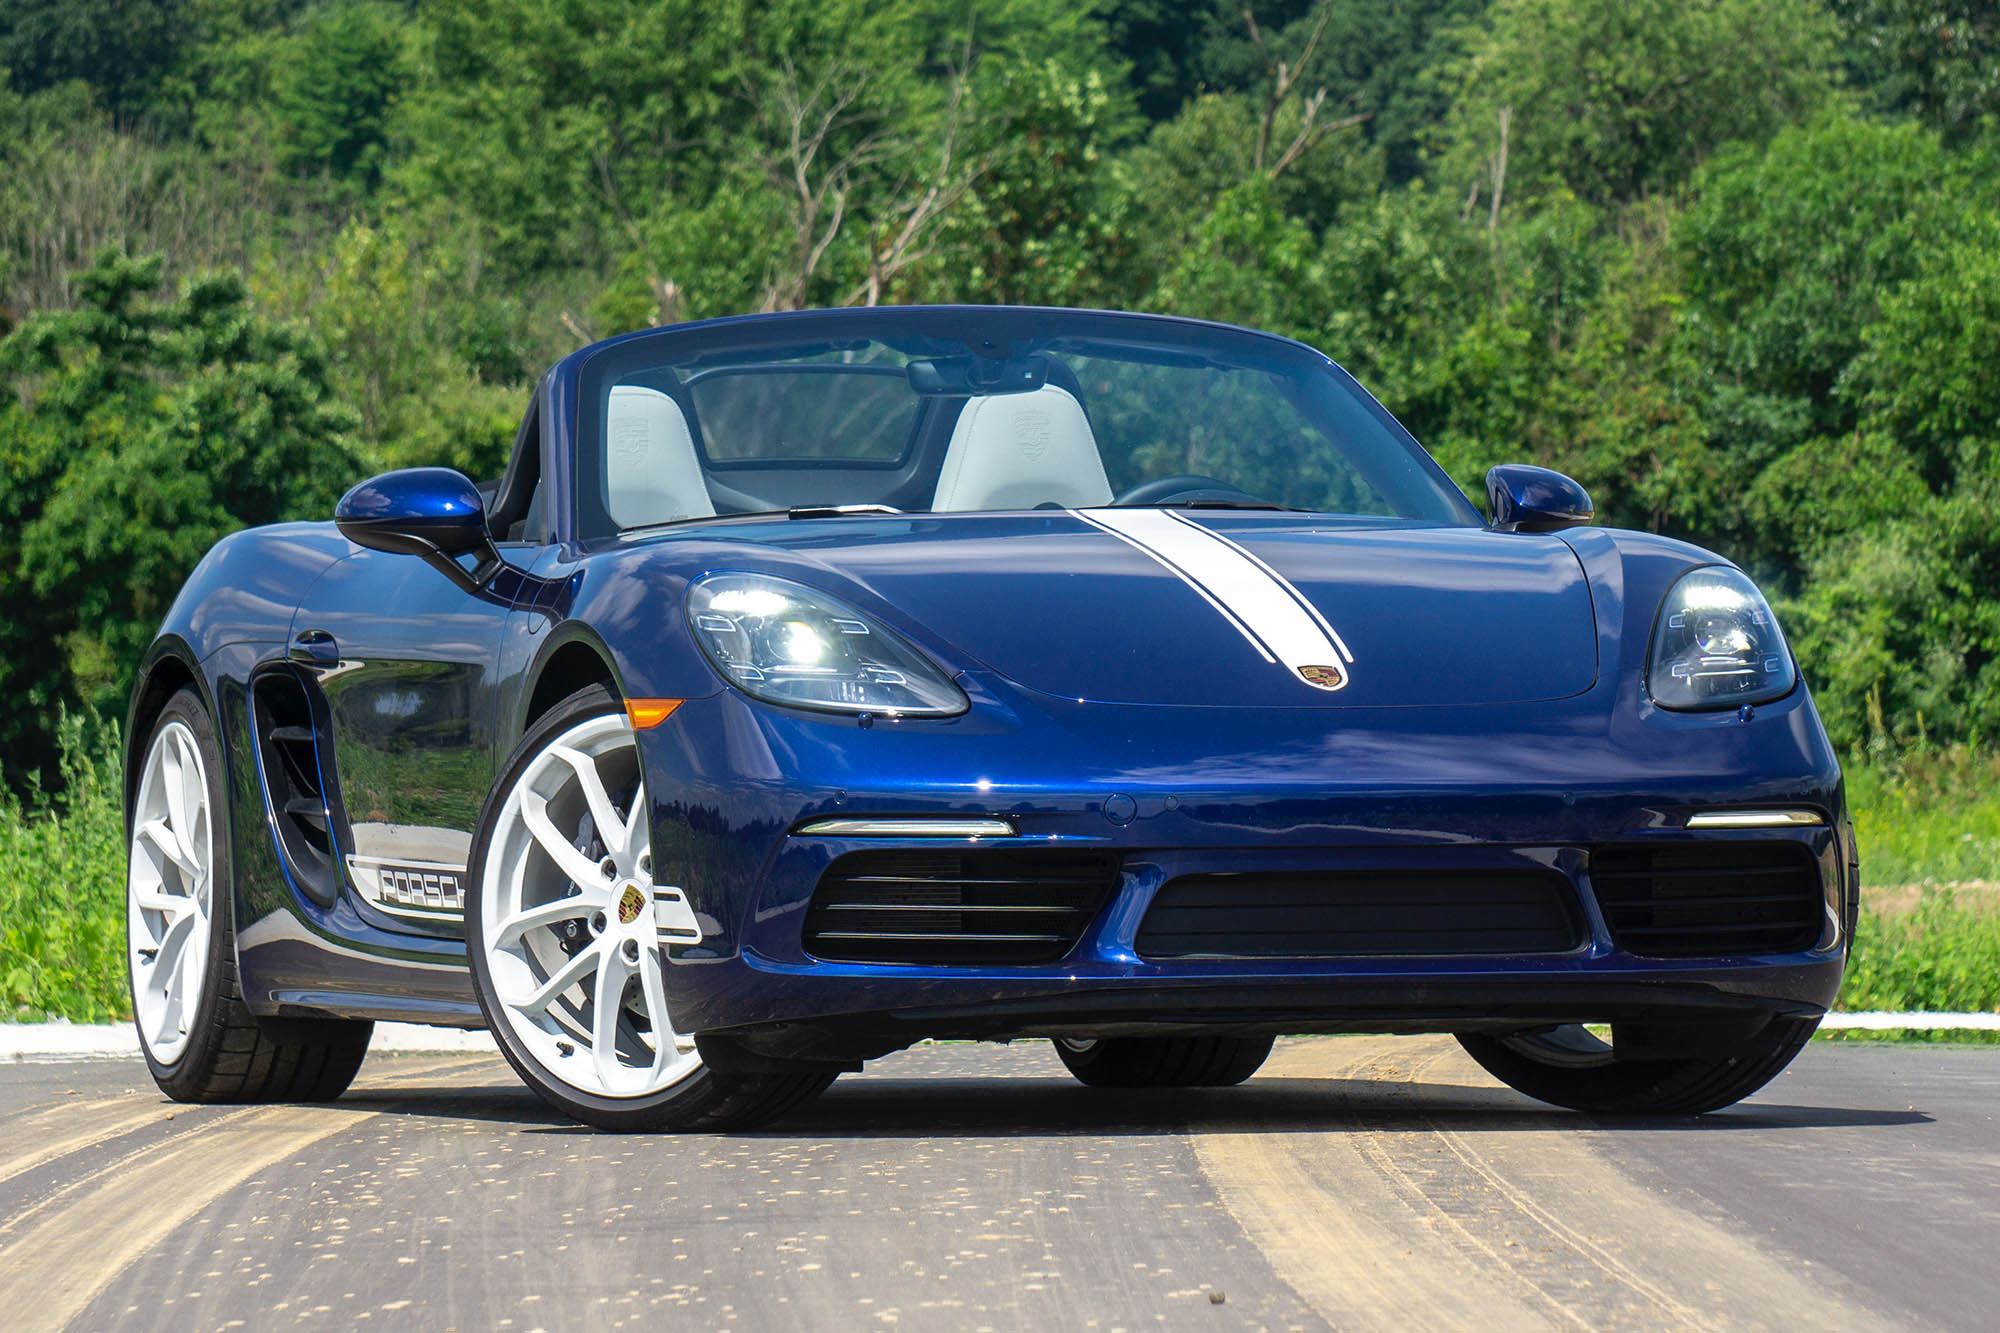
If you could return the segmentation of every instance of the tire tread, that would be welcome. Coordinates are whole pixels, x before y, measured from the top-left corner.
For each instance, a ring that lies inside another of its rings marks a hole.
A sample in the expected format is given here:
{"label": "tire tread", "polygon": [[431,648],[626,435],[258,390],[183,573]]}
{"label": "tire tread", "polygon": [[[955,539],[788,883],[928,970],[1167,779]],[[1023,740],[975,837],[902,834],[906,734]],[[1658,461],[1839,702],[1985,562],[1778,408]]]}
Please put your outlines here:
{"label": "tire tread", "polygon": [[1589,1068],[1566,1068],[1540,1063],[1492,1034],[1460,1034],[1458,1040],[1469,1055],[1493,1076],[1522,1094],[1569,1109],[1598,1114],[1700,1115],[1732,1105],[1766,1085],[1794,1060],[1819,1026],[1819,1018],[1778,1017],[1744,1048],[1712,1058],[1619,1063]]}
{"label": "tire tread", "polygon": [[1068,1070],[1086,1086],[1109,1088],[1223,1087],[1237,1085],[1251,1076],[1267,1059],[1274,1041],[1270,1036],[1240,1037],[1213,1035],[1188,1037],[1134,1037],[1104,1038],[1080,1052],[1057,1040],[1056,1051]]}

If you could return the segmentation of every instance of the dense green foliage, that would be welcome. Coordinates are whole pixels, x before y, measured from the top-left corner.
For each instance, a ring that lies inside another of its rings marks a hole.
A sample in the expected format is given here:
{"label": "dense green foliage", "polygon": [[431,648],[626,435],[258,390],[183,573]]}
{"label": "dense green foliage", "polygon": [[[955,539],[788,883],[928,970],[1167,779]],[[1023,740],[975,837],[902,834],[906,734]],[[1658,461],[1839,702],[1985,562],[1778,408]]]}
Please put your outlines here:
{"label": "dense green foliage", "polygon": [[1495,461],[1542,461],[1586,482],[1606,521],[1687,536],[1742,562],[1770,589],[1843,748],[1991,742],[2000,706],[2000,40],[1991,6],[1876,0],[910,0],[13,0],[0,14],[0,675],[14,706],[0,723],[0,769],[59,784],[51,722],[59,706],[115,713],[138,648],[205,544],[230,526],[322,511],[343,482],[371,468],[428,461],[495,473],[535,374],[581,340],[648,324],[748,310],[873,301],[1021,301],[1160,309],[1260,324],[1319,344],[1360,376],[1470,488]]}
{"label": "dense green foliage", "polygon": [[9,645],[49,645],[62,651],[11,651],[0,657],[0,689],[17,704],[0,718],[0,743],[17,764],[42,768],[36,745],[66,695],[111,716],[119,710],[130,671],[179,582],[214,540],[244,525],[324,512],[355,467],[341,442],[350,418],[326,402],[324,356],[312,339],[249,310],[242,280],[226,274],[191,280],[173,302],[155,302],[161,260],[136,261],[110,253],[76,280],[77,305],[31,317],[0,343],[0,372],[15,392],[0,408],[0,629]]}
{"label": "dense green foliage", "polygon": [[111,730],[86,727],[79,718],[66,718],[60,723],[64,794],[52,808],[23,803],[0,789],[0,1021],[52,1017],[99,1022],[130,1015],[125,955],[123,822],[119,790],[119,761]]}

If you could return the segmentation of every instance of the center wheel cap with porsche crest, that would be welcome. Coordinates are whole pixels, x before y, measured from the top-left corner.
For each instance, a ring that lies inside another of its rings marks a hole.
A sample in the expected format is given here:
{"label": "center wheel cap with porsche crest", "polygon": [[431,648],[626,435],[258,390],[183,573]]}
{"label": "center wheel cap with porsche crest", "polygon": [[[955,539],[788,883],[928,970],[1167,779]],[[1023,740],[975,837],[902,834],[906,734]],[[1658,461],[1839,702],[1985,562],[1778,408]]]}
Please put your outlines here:
{"label": "center wheel cap with porsche crest", "polygon": [[618,901],[617,908],[618,919],[621,925],[630,925],[635,921],[646,906],[645,896],[635,884],[628,884],[624,889]]}

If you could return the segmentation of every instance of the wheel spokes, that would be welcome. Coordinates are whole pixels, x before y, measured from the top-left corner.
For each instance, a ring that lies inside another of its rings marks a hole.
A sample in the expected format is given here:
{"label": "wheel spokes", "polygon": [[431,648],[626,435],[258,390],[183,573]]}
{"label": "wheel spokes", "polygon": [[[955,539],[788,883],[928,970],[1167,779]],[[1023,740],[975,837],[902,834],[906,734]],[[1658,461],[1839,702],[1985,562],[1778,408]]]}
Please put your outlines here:
{"label": "wheel spokes", "polygon": [[632,796],[631,807],[623,827],[625,852],[627,857],[626,865],[637,870],[641,855],[650,851],[650,832],[647,820],[647,805],[644,788],[642,783]]}
{"label": "wheel spokes", "polygon": [[139,888],[135,887],[133,891],[135,901],[139,907],[145,910],[159,913],[167,917],[169,927],[184,916],[193,912],[196,906],[195,900],[190,897],[165,893],[158,890]]}
{"label": "wheel spokes", "polygon": [[149,844],[168,862],[180,870],[188,887],[192,889],[202,875],[199,863],[184,841],[166,818],[146,821],[136,832],[135,838]]}
{"label": "wheel spokes", "polygon": [[154,1035],[156,1040],[172,1041],[187,1030],[187,992],[199,981],[200,969],[196,962],[198,949],[206,945],[206,932],[198,929],[197,914],[188,912],[173,919],[161,936],[155,950],[147,983],[159,1002],[158,1018]]}
{"label": "wheel spokes", "polygon": [[616,948],[603,951],[594,992],[592,1034],[593,1055],[600,1080],[607,1089],[620,1081],[627,1069],[619,1060],[617,1041],[625,984],[631,975],[632,967]]}
{"label": "wheel spokes", "polygon": [[652,1075],[657,1078],[676,1055],[693,1047],[691,1039],[680,1038],[671,1025],[664,987],[663,967],[659,950],[655,949],[645,951],[641,963],[641,983],[645,1015],[651,1025],[655,1047]]}
{"label": "wheel spokes", "polygon": [[578,953],[524,999],[507,999],[509,1006],[530,1017],[542,1016],[555,1000],[579,981],[600,966],[602,948],[596,943]]}
{"label": "wheel spokes", "polygon": [[127,883],[128,957],[134,981],[135,1020],[146,1048],[155,1059],[168,1062],[178,1059],[195,1027],[206,990],[212,934],[211,874],[214,828],[203,754],[197,737],[186,722],[176,719],[164,723],[149,748],[134,812]]}
{"label": "wheel spokes", "polygon": [[493,940],[493,947],[506,948],[530,930],[584,917],[608,906],[608,895],[587,890],[576,895],[522,910],[498,924]]}
{"label": "wheel spokes", "polygon": [[166,785],[167,820],[176,836],[186,848],[197,823],[196,798],[198,789],[204,805],[206,795],[198,755],[191,752],[188,739],[177,730],[169,733],[163,756],[163,775]]}
{"label": "wheel spokes", "polygon": [[530,789],[522,789],[520,804],[522,820],[536,843],[564,875],[581,889],[602,886],[602,874],[598,865],[563,836],[548,815],[546,799]]}
{"label": "wheel spokes", "polygon": [[628,821],[618,815],[607,791],[594,759],[570,747],[557,745],[546,752],[549,757],[562,761],[574,771],[590,812],[598,837],[608,849],[627,826]]}

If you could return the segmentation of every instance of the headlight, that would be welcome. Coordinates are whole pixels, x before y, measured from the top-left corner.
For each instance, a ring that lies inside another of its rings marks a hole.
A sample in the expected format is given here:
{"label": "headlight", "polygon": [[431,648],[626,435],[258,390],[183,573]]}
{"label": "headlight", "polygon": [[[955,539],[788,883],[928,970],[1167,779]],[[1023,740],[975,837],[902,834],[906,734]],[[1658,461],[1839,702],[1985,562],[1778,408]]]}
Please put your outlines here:
{"label": "headlight", "polygon": [[1736,570],[1718,566],[1694,570],[1674,584],[1661,608],[1651,643],[1648,676],[1648,691],[1660,707],[1681,710],[1721,709],[1769,701],[1786,696],[1797,683],[1792,657],[1767,603],[1748,578]]}
{"label": "headlight", "polygon": [[936,666],[902,638],[836,598],[785,580],[750,574],[716,574],[697,580],[690,589],[688,612],[695,639],[721,674],[746,692],[764,701],[806,708],[913,716],[949,716],[967,710],[969,700]]}

